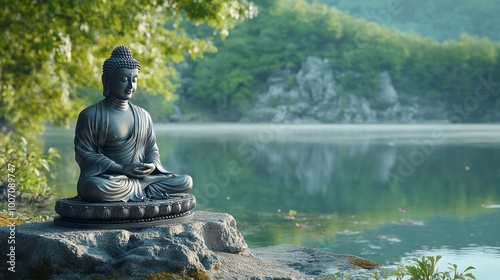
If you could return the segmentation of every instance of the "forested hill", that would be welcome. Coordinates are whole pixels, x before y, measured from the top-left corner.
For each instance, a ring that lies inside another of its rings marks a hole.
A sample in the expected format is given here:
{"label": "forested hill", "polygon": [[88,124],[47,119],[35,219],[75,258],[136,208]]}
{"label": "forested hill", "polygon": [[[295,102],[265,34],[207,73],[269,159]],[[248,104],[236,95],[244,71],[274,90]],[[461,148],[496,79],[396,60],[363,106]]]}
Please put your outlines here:
{"label": "forested hill", "polygon": [[500,11],[500,1],[494,0],[477,0],[473,1],[467,0],[419,0],[419,1],[407,0],[316,0],[320,3],[323,3],[331,7],[335,7],[343,11],[349,12],[352,16],[361,17],[384,26],[393,27],[406,32],[413,32],[425,36],[434,38],[440,41],[458,39],[463,33],[475,35],[479,37],[486,37],[492,40],[500,41],[500,34],[497,27],[500,26],[500,18],[498,14]]}
{"label": "forested hill", "polygon": [[[499,84],[492,81],[500,81],[500,43],[469,35],[461,35],[457,41],[440,41],[410,33],[406,33],[358,18],[337,9],[315,2],[311,4],[304,0],[278,0],[274,1],[255,1],[259,8],[259,16],[236,27],[227,39],[217,43],[219,52],[188,64],[184,69],[182,86],[179,90],[180,104],[185,114],[184,120],[240,121],[244,119],[263,121],[272,121],[265,118],[256,119],[248,116],[255,108],[264,106],[270,110],[285,107],[289,115],[303,116],[311,108],[329,113],[337,112],[329,118],[308,117],[323,122],[349,122],[352,115],[359,114],[358,122],[373,122],[382,113],[385,117],[390,110],[393,117],[384,119],[390,122],[399,122],[398,116],[406,114],[408,121],[443,120],[467,122],[490,122],[499,120],[500,104],[497,100]],[[307,78],[319,69],[322,80],[318,82],[317,77]],[[323,88],[314,87],[314,83],[324,83]],[[293,103],[302,103],[301,108],[293,107]],[[411,1],[401,1],[401,5],[410,5]],[[357,111],[362,109],[366,112],[361,115]],[[193,112],[202,112],[195,117]]]}

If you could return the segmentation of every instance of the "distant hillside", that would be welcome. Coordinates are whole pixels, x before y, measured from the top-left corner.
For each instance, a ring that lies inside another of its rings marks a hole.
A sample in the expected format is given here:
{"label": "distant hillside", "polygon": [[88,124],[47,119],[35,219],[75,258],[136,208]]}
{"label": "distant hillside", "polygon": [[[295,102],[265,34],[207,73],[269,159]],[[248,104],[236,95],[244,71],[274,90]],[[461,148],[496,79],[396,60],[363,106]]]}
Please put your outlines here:
{"label": "distant hillside", "polygon": [[500,34],[497,27],[500,26],[500,18],[498,14],[500,11],[500,1],[496,0],[477,0],[473,1],[467,0],[421,0],[417,1],[407,0],[318,0],[319,3],[323,3],[347,12],[354,16],[364,18],[370,21],[376,22],[384,26],[396,27],[400,30],[408,32],[414,32],[422,35],[431,37],[441,41],[457,39],[464,33],[481,37],[486,37],[492,40],[500,41]]}
{"label": "distant hillside", "polygon": [[[308,57],[316,57],[326,61],[334,81],[339,107],[351,96],[365,99],[373,110],[384,106],[377,97],[383,88],[381,74],[391,77],[391,85],[398,93],[398,99],[402,106],[417,102],[421,108],[440,110],[453,110],[455,104],[461,106],[474,95],[481,82],[478,78],[500,81],[500,44],[462,34],[459,40],[440,43],[435,40],[382,27],[333,8],[318,4],[310,4],[303,0],[277,0],[273,1],[255,1],[260,5],[259,16],[238,26],[227,39],[218,43],[218,53],[207,56],[201,60],[192,62],[184,68],[182,86],[179,91],[181,107],[187,112],[200,112],[216,121],[240,121],[246,112],[258,104],[259,96],[268,90],[270,77],[286,73],[282,95],[298,87],[297,75]],[[469,105],[466,119],[462,122],[497,121],[500,104],[497,100],[499,92],[490,86],[486,102]],[[281,100],[273,100],[275,107],[280,105]]]}

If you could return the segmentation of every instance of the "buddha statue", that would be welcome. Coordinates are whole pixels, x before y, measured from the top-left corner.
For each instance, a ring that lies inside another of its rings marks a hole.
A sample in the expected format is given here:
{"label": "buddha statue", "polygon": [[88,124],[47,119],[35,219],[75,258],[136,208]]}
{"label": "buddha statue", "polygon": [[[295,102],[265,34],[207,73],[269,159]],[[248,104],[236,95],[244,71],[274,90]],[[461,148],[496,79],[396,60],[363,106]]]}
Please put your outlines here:
{"label": "buddha statue", "polygon": [[124,46],[119,46],[113,50],[111,56],[103,64],[102,82],[104,99],[97,103],[86,108],[79,114],[76,126],[74,142],[75,148],[76,160],[80,168],[80,175],[77,185],[78,194],[83,200],[91,202],[129,202],[146,201],[152,199],[168,199],[171,195],[189,193],[193,186],[192,178],[188,175],[179,175],[166,170],[162,165],[151,118],[147,111],[129,102],[136,91],[140,69],[140,64],[132,55],[130,50]]}

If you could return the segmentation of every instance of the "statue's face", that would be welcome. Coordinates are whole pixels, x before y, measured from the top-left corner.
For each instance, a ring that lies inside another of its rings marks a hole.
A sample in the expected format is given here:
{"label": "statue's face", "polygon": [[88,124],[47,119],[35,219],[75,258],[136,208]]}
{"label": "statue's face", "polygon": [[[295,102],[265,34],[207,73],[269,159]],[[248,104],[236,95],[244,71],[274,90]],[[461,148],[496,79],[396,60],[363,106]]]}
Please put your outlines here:
{"label": "statue's face", "polygon": [[109,94],[117,98],[122,100],[126,100],[130,99],[133,95],[137,88],[137,83],[139,71],[138,69],[119,68],[114,71],[109,84]]}

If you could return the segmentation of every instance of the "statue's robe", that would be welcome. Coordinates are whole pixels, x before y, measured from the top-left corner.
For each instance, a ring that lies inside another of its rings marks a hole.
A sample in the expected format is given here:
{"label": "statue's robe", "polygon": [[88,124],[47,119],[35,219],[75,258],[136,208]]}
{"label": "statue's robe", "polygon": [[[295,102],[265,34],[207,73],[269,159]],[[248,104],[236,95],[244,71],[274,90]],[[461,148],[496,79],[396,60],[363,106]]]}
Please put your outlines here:
{"label": "statue's robe", "polygon": [[[132,135],[123,143],[107,143],[106,138],[110,124],[109,119],[109,108],[104,100],[84,109],[78,117],[74,140],[76,160],[80,168],[80,175],[77,186],[78,194],[85,200],[96,202],[115,201],[141,201],[148,197],[159,197],[169,193],[188,193],[192,187],[192,178],[187,175],[178,175],[168,171],[162,166],[154,132],[151,118],[148,112],[139,107],[129,103],[134,117],[134,125]],[[154,172],[150,174],[148,178],[139,179],[120,174],[113,174],[108,169],[113,162],[123,165],[129,163],[153,163],[156,167]]]}

